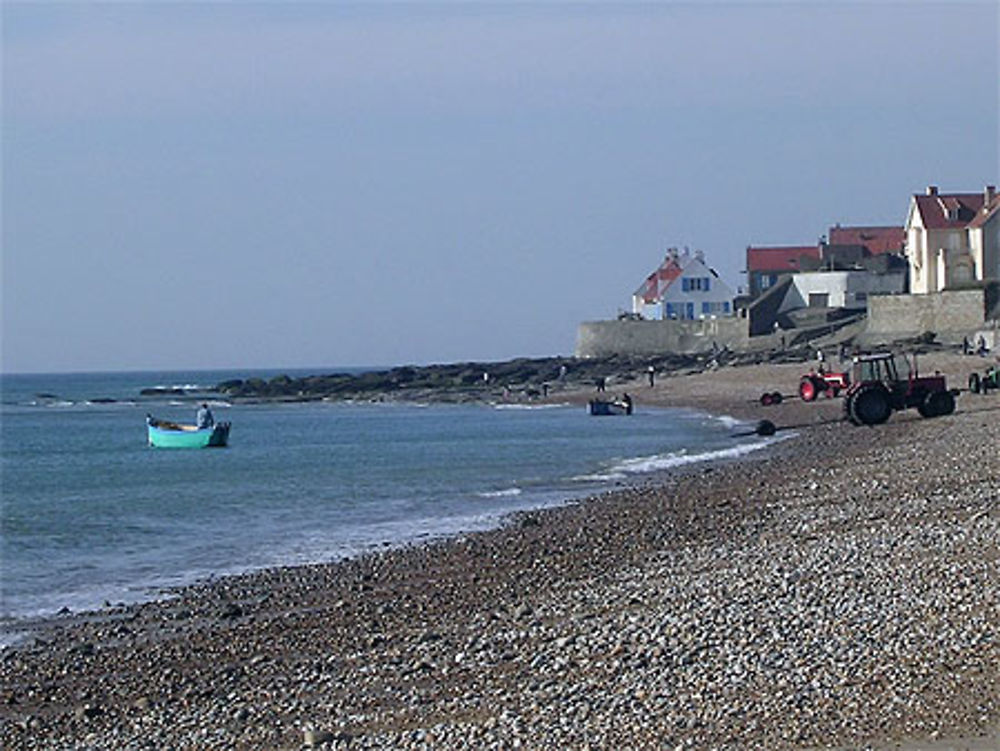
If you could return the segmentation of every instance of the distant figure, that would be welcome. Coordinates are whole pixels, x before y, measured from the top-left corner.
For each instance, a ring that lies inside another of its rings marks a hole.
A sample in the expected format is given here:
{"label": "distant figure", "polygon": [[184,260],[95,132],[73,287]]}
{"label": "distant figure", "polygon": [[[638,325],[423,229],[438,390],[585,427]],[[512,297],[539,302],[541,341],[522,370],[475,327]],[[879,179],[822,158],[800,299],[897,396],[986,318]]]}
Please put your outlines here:
{"label": "distant figure", "polygon": [[983,335],[979,335],[977,342],[977,354],[981,357],[985,357],[989,350],[986,344],[986,341]]}
{"label": "distant figure", "polygon": [[488,385],[490,378],[490,376],[488,372],[484,372],[483,375],[483,379],[484,385]]}
{"label": "distant figure", "polygon": [[206,402],[201,404],[196,416],[196,425],[198,429],[205,429],[214,427],[214,417]]}
{"label": "distant figure", "polygon": [[599,392],[604,392],[606,388],[606,378],[603,376],[596,378],[595,382],[596,386],[596,390]]}
{"label": "distant figure", "polygon": [[559,371],[559,382],[565,382],[567,373],[567,368],[565,364],[561,364]]}
{"label": "distant figure", "polygon": [[653,387],[655,379],[655,369],[653,365],[649,365],[647,370],[649,387]]}
{"label": "distant figure", "polygon": [[963,354],[967,355],[971,354],[971,343],[966,335],[963,339],[962,348],[963,346]]}
{"label": "distant figure", "polygon": [[623,394],[623,401],[625,405],[626,409],[626,414],[630,416],[633,412],[633,401],[630,395],[627,392]]}
{"label": "distant figure", "polygon": [[549,392],[549,385],[547,382],[543,382],[542,386],[543,396],[543,397],[547,397]]}
{"label": "distant figure", "polygon": [[824,353],[822,349],[818,349],[816,356],[818,362],[821,366],[825,361],[825,357]]}

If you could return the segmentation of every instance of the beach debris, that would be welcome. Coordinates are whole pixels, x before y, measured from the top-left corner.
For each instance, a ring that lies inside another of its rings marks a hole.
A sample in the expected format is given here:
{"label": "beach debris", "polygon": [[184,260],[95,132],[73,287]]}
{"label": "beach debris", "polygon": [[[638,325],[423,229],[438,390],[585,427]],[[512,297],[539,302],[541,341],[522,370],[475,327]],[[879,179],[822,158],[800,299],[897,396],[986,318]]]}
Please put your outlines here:
{"label": "beach debris", "polygon": [[303,731],[303,744],[309,747],[313,747],[332,742],[334,739],[334,734],[330,731],[307,729]]}
{"label": "beach debris", "polygon": [[761,436],[771,436],[775,434],[777,430],[777,428],[774,423],[765,419],[758,421],[755,427],[755,434]]}

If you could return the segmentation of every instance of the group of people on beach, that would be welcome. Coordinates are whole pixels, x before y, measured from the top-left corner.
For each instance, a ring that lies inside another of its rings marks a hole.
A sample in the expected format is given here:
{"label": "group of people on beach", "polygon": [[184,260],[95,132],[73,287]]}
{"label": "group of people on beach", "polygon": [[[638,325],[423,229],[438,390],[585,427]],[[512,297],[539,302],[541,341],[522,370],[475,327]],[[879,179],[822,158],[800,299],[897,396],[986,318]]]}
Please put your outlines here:
{"label": "group of people on beach", "polygon": [[968,337],[963,337],[963,354],[969,355],[974,353],[981,357],[984,357],[990,352],[984,336],[981,333],[976,341],[975,350],[973,350],[973,346]]}

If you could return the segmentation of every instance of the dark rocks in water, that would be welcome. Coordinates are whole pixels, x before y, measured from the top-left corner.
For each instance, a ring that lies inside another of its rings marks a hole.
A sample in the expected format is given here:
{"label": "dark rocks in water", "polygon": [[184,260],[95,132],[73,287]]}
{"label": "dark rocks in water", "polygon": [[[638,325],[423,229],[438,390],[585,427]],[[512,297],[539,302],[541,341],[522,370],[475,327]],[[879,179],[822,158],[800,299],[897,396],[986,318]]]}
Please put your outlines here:
{"label": "dark rocks in water", "polygon": [[[510,388],[531,398],[541,395],[543,384],[592,384],[597,377],[614,378],[620,382],[634,381],[652,365],[660,373],[686,368],[704,368],[710,360],[704,356],[665,355],[660,357],[617,356],[606,358],[583,359],[559,357],[543,358],[521,358],[498,362],[466,362],[420,366],[409,365],[356,374],[336,373],[297,378],[283,375],[265,381],[259,378],[227,380],[216,385],[215,391],[232,398],[253,398],[311,400],[328,398],[339,399],[371,399],[391,395],[401,398],[436,398],[460,401],[479,398],[504,388]],[[719,353],[714,360],[716,366],[727,362],[728,353]]]}
{"label": "dark rocks in water", "polygon": [[94,404],[105,404],[116,403],[117,400],[113,398],[101,397],[97,398],[93,398],[89,400],[87,400]]}
{"label": "dark rocks in water", "polygon": [[183,396],[188,395],[189,392],[181,388],[169,387],[148,387],[140,390],[140,394],[143,396]]}

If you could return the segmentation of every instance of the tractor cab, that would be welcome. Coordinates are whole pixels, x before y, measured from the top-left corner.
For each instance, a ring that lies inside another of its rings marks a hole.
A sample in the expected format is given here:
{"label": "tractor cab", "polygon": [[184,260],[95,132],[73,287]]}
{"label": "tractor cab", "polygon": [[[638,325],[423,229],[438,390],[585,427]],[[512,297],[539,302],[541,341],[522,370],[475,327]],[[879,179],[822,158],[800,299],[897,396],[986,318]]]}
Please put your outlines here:
{"label": "tractor cab", "polygon": [[852,377],[852,383],[869,383],[876,382],[888,385],[910,380],[910,366],[908,360],[903,359],[902,378],[893,355],[888,353],[857,356],[853,358]]}

